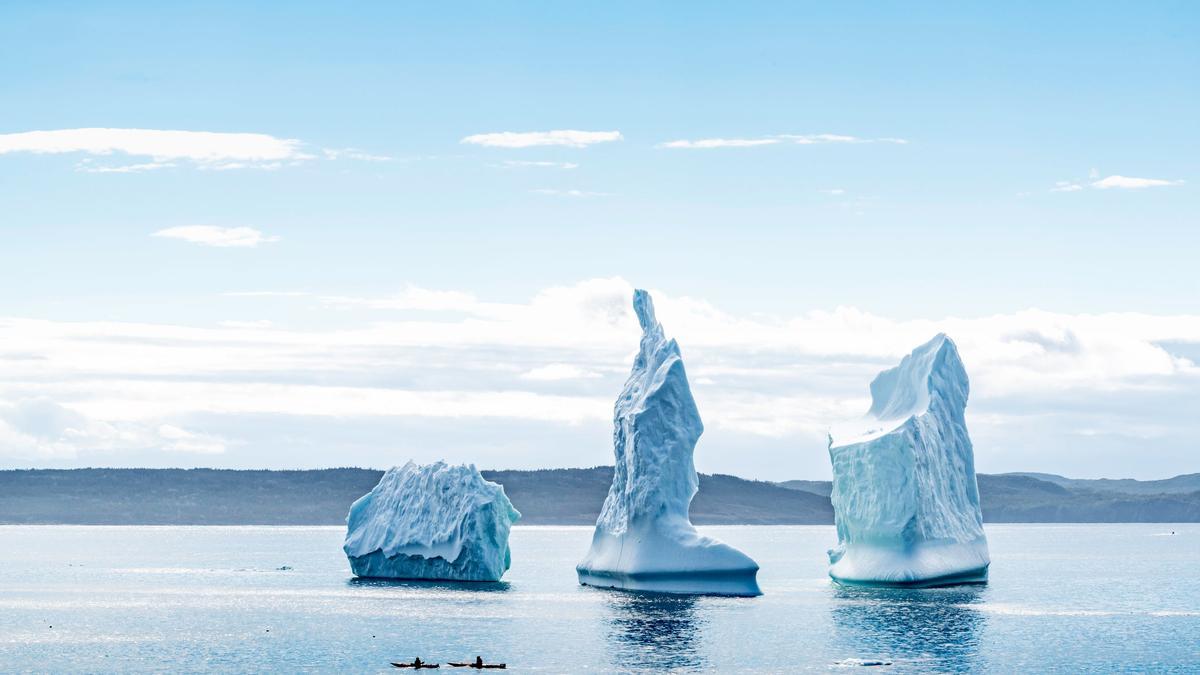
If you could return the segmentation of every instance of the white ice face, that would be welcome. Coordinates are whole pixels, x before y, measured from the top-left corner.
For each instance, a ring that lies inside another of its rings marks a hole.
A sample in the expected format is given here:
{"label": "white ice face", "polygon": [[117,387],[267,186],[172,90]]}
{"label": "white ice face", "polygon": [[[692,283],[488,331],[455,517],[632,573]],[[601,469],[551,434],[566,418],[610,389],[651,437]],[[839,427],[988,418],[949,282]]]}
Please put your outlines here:
{"label": "white ice face", "polygon": [[353,504],[347,519],[348,527],[344,550],[356,575],[363,577],[481,581],[497,581],[510,566],[511,558],[508,543],[510,527],[521,516],[512,506],[500,485],[485,480],[473,465],[450,466],[442,462],[422,466],[411,462],[386,472],[376,487]]}
{"label": "white ice face", "polygon": [[897,367],[882,372],[871,384],[872,407],[863,420],[829,439],[834,478],[832,496],[839,542],[830,552],[831,576],[843,582],[915,585],[984,581],[989,560],[983,528],[971,444],[965,424],[965,410],[969,388],[967,376],[953,341],[940,334],[905,357]]}
{"label": "white ice face", "polygon": [[590,551],[577,569],[581,583],[595,586],[698,594],[759,595],[755,577],[758,567],[749,557],[722,543],[698,534],[688,518],[688,508],[699,484],[693,463],[693,449],[704,429],[688,383],[677,343],[667,339],[655,316],[652,300],[645,291],[637,290],[632,301],[644,334],[630,375],[614,407],[614,480],[599,517]]}

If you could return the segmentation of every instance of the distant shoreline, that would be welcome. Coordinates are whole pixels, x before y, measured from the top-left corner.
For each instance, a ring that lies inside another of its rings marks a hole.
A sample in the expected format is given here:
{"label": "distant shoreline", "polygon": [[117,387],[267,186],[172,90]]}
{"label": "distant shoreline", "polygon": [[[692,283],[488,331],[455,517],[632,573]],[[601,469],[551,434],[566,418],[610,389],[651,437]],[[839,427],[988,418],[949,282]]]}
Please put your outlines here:
{"label": "distant shoreline", "polygon": [[[0,469],[0,524],[77,525],[342,525],[350,504],[373,487],[383,473],[379,470],[351,468],[310,470],[138,469]],[[989,523],[1200,523],[1200,474],[1190,474],[1158,481],[1072,479],[1048,474],[982,474],[978,476],[984,520]],[[691,506],[691,518],[697,525],[828,525],[833,523],[829,481],[788,481],[780,483],[747,480],[728,475],[700,475],[700,488]],[[611,483],[612,467],[565,469],[482,471],[485,477],[501,484],[522,516],[521,525],[593,525]]]}

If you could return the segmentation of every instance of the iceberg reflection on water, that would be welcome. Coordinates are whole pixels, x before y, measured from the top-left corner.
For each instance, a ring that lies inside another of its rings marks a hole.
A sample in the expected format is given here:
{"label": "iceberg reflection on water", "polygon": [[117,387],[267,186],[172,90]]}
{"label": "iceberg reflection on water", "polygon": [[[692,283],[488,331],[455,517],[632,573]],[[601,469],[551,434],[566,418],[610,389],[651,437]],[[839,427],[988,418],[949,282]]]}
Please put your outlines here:
{"label": "iceberg reflection on water", "polygon": [[907,666],[946,672],[972,670],[979,656],[980,636],[986,626],[987,617],[973,606],[983,602],[987,588],[983,586],[963,586],[933,589],[918,589],[871,587],[848,587],[834,584],[831,611],[835,645],[851,660],[878,659],[900,667]]}
{"label": "iceberg reflection on water", "polygon": [[615,647],[612,666],[615,671],[622,672],[634,671],[703,670],[708,664],[700,649],[699,633],[704,623],[696,609],[697,600],[695,596],[630,591],[621,593],[607,593],[606,603],[609,643]]}

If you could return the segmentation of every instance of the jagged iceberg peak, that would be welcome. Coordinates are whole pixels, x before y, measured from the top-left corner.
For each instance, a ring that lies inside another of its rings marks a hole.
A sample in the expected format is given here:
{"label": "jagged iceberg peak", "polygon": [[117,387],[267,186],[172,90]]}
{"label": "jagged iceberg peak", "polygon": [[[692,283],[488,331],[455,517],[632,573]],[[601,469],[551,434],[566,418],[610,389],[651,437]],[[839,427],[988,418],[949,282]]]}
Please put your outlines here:
{"label": "jagged iceberg peak", "polygon": [[903,358],[898,366],[881,372],[871,383],[872,405],[867,414],[881,420],[896,420],[926,413],[934,403],[944,403],[949,411],[961,411],[965,408],[969,390],[968,378],[954,342],[944,334],[939,334]]}
{"label": "jagged iceberg peak", "polygon": [[897,367],[881,372],[871,384],[872,407],[855,432],[831,434],[829,449],[834,476],[832,496],[839,542],[830,552],[831,576],[840,581],[896,585],[931,585],[984,581],[990,561],[984,534],[971,443],[964,419],[970,383],[954,342],[940,334],[902,359]]}
{"label": "jagged iceberg peak", "polygon": [[928,413],[932,405],[937,407],[940,414],[963,416],[969,391],[968,378],[954,342],[944,334],[939,334],[903,358],[898,366],[880,372],[870,384],[872,404],[867,414],[861,418],[836,425],[830,430],[830,445],[836,447],[865,442],[894,430],[911,418]]}
{"label": "jagged iceberg peak", "polygon": [[652,299],[645,290],[635,290],[633,305],[643,331],[640,347],[632,371],[615,403],[613,440],[616,457],[614,480],[599,519],[610,533],[622,533],[632,521],[645,518],[668,518],[688,520],[688,507],[699,486],[692,455],[693,449],[704,428],[690,389],[676,340],[665,338],[663,328],[656,318]]}
{"label": "jagged iceberg peak", "polygon": [[615,404],[613,438],[615,461],[613,482],[598,519],[591,549],[577,569],[582,584],[606,587],[697,594],[759,595],[755,578],[758,567],[748,556],[718,541],[699,535],[688,519],[688,507],[699,485],[693,462],[693,449],[704,429],[688,383],[678,343],[666,338],[648,293],[636,289],[632,302],[643,332],[640,347],[630,375]]}
{"label": "jagged iceberg peak", "polygon": [[497,581],[510,566],[511,558],[508,542],[510,527],[520,516],[506,496],[502,486],[485,480],[474,465],[447,465],[444,461],[422,466],[410,461],[403,466],[389,469],[373,490],[352,504],[347,520],[348,527],[344,550],[356,575],[362,577],[483,581]]}

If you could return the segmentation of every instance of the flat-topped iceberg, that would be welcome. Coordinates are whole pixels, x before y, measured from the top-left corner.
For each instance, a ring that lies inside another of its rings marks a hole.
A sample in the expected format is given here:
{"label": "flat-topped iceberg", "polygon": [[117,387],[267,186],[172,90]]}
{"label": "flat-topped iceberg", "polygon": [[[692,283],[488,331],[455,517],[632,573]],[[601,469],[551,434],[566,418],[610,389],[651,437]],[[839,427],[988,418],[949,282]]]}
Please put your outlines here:
{"label": "flat-topped iceberg", "polygon": [[699,485],[693,462],[694,447],[704,428],[691,393],[676,341],[667,339],[656,318],[650,296],[644,290],[636,290],[633,302],[643,333],[633,369],[614,407],[614,434],[615,468],[613,481],[596,526],[590,551],[576,569],[581,585],[685,594],[761,595],[756,579],[757,565],[750,557],[723,543],[699,534],[688,520],[689,505]]}
{"label": "flat-topped iceberg", "polygon": [[829,553],[831,577],[840,582],[892,586],[930,586],[985,582],[990,561],[983,527],[972,449],[964,418],[969,389],[968,378],[953,341],[941,334],[903,358],[899,366],[882,372],[871,382],[872,406],[860,425],[831,433],[829,450],[833,469],[832,498],[839,542]]}
{"label": "flat-topped iceberg", "polygon": [[411,461],[387,471],[372,491],[354,502],[347,517],[348,531],[343,548],[356,576],[374,578],[472,581],[498,581],[512,563],[508,540],[511,525],[520,517],[506,496],[502,486],[485,480],[473,465],[450,466],[442,462],[422,466]]}

